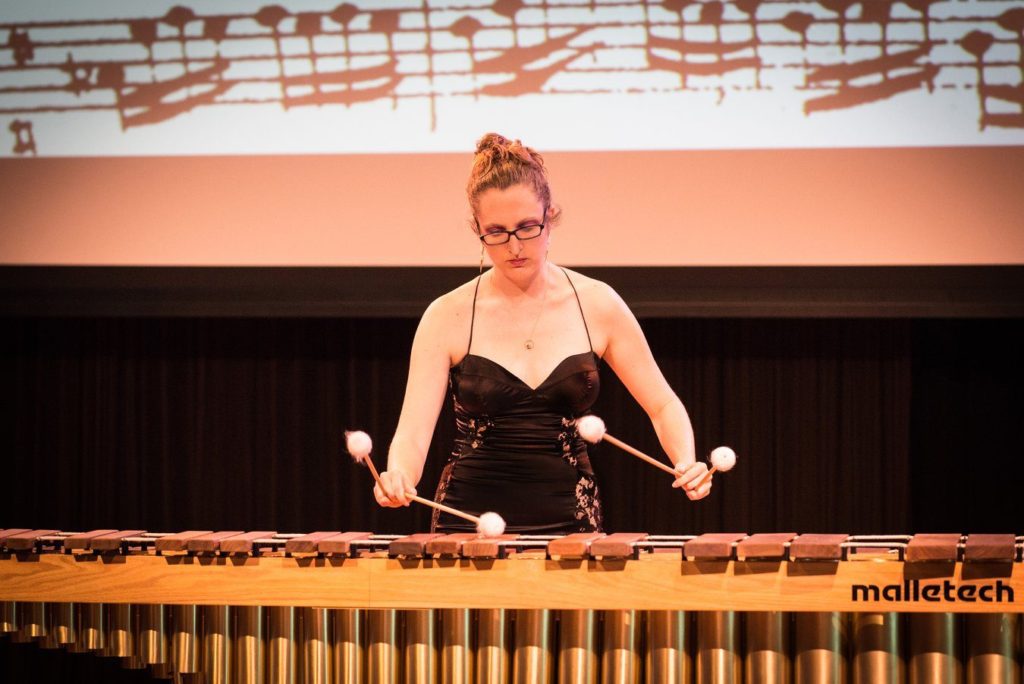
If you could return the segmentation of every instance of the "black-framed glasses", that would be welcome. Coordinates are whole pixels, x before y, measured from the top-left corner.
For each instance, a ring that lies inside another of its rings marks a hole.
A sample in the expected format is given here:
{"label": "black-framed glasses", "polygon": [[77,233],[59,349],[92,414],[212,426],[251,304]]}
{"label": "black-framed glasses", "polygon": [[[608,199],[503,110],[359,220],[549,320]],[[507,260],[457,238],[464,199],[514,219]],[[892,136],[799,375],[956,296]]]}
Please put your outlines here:
{"label": "black-framed glasses", "polygon": [[[482,233],[478,238],[485,244],[493,246],[507,243],[514,234],[519,241],[535,239],[541,235],[546,225],[546,221],[541,223],[534,223],[522,226],[514,230],[494,229]],[[547,212],[545,209],[545,217]]]}

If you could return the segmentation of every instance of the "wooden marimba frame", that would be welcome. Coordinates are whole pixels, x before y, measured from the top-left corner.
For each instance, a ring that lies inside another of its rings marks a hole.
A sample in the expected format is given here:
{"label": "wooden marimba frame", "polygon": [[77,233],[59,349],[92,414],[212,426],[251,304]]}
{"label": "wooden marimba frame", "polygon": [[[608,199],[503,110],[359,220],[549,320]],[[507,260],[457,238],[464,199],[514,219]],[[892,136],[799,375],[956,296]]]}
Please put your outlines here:
{"label": "wooden marimba frame", "polygon": [[153,534],[138,530],[97,530],[86,533],[0,529],[0,631],[15,641],[121,658],[127,667],[149,668],[155,677],[216,683],[371,682],[960,682],[1020,682],[1024,601],[1023,541],[1011,535],[917,535],[909,538],[779,534],[675,536],[577,534],[564,537],[514,536],[483,540],[472,534],[391,536],[334,532],[287,536],[268,531]]}

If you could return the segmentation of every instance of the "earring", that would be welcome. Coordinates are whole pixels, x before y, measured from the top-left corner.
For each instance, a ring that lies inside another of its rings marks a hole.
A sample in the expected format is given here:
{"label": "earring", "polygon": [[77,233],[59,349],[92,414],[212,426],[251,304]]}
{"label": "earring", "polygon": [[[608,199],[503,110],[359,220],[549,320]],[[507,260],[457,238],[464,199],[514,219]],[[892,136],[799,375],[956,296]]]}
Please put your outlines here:
{"label": "earring", "polygon": [[481,247],[479,267],[479,274],[482,275],[483,268],[484,262],[484,255],[485,247],[481,242]]}

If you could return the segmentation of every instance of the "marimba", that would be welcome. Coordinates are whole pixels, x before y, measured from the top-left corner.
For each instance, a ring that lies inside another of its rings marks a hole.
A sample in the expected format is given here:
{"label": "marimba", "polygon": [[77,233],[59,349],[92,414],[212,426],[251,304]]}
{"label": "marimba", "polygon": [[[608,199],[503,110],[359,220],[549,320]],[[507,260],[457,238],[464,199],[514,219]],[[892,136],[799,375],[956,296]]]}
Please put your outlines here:
{"label": "marimba", "polygon": [[270,532],[209,531],[157,534],[136,530],[95,530],[87,533],[0,529],[0,631],[17,640],[122,658],[127,667],[150,667],[154,676],[220,683],[364,682],[741,682],[1020,682],[1024,609],[1024,538],[1007,535],[930,535],[870,537],[810,534],[719,534],[660,536],[635,533],[480,538],[472,534],[392,536],[332,531],[293,535]]}

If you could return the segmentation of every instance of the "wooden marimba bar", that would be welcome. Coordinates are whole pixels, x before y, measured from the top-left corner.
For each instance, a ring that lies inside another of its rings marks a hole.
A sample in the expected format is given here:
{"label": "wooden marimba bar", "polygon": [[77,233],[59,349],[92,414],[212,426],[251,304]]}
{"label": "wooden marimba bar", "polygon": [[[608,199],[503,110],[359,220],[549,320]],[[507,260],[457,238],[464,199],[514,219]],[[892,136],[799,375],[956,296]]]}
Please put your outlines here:
{"label": "wooden marimba bar", "polygon": [[127,667],[149,668],[155,677],[218,683],[437,682],[1006,682],[1020,683],[1024,602],[1024,540],[1010,535],[933,535],[860,537],[808,534],[706,534],[698,536],[659,536],[636,533],[480,538],[473,534],[390,536],[337,531],[297,535],[239,531],[156,534],[138,530],[95,530],[87,533],[0,529],[0,631],[15,641],[121,658]]}

